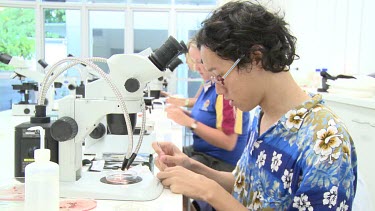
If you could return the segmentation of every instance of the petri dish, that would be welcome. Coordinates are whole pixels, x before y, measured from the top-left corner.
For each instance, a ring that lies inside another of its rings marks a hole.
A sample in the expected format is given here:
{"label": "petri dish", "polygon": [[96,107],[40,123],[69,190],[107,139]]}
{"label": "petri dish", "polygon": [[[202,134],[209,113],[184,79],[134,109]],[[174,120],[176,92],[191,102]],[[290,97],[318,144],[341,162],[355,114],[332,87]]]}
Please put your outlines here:
{"label": "petri dish", "polygon": [[1,187],[0,188],[0,201],[24,201],[25,192],[25,188],[24,184],[15,184],[13,185],[9,185]]}
{"label": "petri dish", "polygon": [[114,171],[108,172],[106,176],[106,180],[110,183],[115,184],[131,184],[139,182],[140,177],[139,179],[137,172],[136,172],[132,170],[128,170],[124,171]]}

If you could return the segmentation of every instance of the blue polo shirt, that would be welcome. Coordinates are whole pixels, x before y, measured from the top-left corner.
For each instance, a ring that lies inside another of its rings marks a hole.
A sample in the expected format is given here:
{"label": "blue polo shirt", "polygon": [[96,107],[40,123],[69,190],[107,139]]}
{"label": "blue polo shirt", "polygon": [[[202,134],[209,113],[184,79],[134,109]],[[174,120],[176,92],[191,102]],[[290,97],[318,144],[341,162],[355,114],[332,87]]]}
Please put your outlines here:
{"label": "blue polo shirt", "polygon": [[192,109],[191,116],[196,120],[210,127],[219,129],[228,135],[235,133],[239,135],[236,146],[232,151],[228,151],[210,144],[194,133],[193,136],[193,147],[195,151],[204,153],[233,165],[236,165],[247,143],[247,139],[249,131],[249,112],[243,112],[234,108],[229,104],[229,100],[225,100],[223,96],[216,93],[215,84],[211,84],[203,89]]}

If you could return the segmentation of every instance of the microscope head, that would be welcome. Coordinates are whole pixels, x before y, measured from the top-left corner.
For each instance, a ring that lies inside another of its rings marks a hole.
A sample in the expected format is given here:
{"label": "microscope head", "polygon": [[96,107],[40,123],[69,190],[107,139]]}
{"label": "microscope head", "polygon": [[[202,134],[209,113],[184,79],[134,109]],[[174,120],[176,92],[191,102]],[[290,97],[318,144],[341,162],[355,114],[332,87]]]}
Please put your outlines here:
{"label": "microscope head", "polygon": [[11,56],[5,53],[0,53],[0,62],[6,64],[15,68],[24,69],[30,68],[30,63],[23,58],[18,56]]}
{"label": "microscope head", "polygon": [[[151,81],[148,86],[148,91],[149,92],[145,93],[145,97],[148,96],[152,97],[157,99],[160,98],[161,93],[160,93],[167,84],[166,79],[166,77],[170,76],[175,69],[178,65],[182,64],[182,62],[177,56],[181,54],[182,53],[186,53],[187,49],[187,48],[183,41],[179,43],[175,42],[174,44],[179,47],[179,49],[180,53],[168,62],[168,63],[163,73],[161,76]],[[157,58],[162,58],[157,56],[160,53],[164,53],[167,48],[163,45],[162,47],[165,47],[164,50],[161,48],[157,50],[150,56],[150,60],[153,61],[152,57]],[[157,65],[157,62],[153,63]]]}
{"label": "microscope head", "polygon": [[153,80],[164,76],[165,72],[173,60],[175,59],[181,54],[186,51],[185,47],[175,40],[171,35],[166,42],[158,49],[147,56],[136,54],[117,54],[110,57],[107,61],[110,72],[109,73],[110,78],[122,93],[125,99],[141,99],[143,96],[143,91],[148,83]]}
{"label": "microscope head", "polygon": [[[178,42],[173,37],[169,37],[167,41],[159,48],[155,52],[150,51],[142,54],[116,54],[107,59],[109,70],[108,76],[112,85],[116,87],[124,98],[129,114],[135,114],[141,111],[141,104],[144,100],[144,94],[143,92],[149,82],[163,77],[171,62],[186,50],[185,47]],[[86,89],[86,99],[96,99],[115,100],[115,96],[110,86],[108,86],[102,78],[87,84]],[[124,128],[124,122],[120,123],[114,115],[106,119],[112,119],[115,124],[108,124],[108,126],[118,124]],[[116,115],[123,115],[118,113],[113,113]],[[121,130],[119,133],[124,134]]]}
{"label": "microscope head", "polygon": [[171,63],[171,62],[181,54],[186,52],[187,48],[185,44],[181,41],[179,44],[176,39],[171,36],[170,36],[166,42],[158,49],[149,56],[149,58],[159,70],[164,71]]}

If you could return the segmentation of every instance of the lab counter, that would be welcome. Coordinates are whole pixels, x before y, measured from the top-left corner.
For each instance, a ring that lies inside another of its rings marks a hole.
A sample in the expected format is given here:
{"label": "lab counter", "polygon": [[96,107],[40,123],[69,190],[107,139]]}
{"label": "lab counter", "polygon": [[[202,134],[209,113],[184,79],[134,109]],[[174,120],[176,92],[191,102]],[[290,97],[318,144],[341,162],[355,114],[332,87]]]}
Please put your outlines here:
{"label": "lab counter", "polygon": [[[16,125],[24,122],[29,121],[29,117],[19,116],[12,116],[12,111],[10,110],[0,112],[0,159],[1,163],[0,186],[10,186],[14,184],[19,184],[19,182],[14,179],[14,129]],[[170,210],[177,211],[182,210],[182,195],[172,193],[168,188],[164,188],[161,195],[154,200],[148,201],[127,201],[105,200],[96,200],[98,206],[92,210],[101,211],[107,211],[114,210],[118,211],[123,210]],[[183,141],[182,127],[175,125],[170,129],[170,141],[174,142],[178,147],[182,148],[182,139]],[[1,201],[0,199],[0,210],[23,210],[23,202]],[[154,175],[159,171],[155,166],[154,171]]]}

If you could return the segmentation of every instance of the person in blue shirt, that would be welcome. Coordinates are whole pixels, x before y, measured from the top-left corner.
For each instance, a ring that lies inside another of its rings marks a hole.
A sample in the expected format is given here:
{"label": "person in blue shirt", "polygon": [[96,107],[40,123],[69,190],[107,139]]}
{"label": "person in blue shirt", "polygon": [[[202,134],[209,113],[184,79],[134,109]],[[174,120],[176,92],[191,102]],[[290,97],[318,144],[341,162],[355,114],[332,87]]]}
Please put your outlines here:
{"label": "person in blue shirt", "polygon": [[[215,85],[211,80],[211,73],[205,69],[201,61],[200,53],[193,38],[189,43],[189,55],[190,59],[193,64],[193,69],[199,72],[202,78],[205,82],[202,89],[192,105],[192,108],[190,113],[180,108],[180,104],[171,105],[166,109],[168,118],[172,119],[179,124],[190,128],[193,133],[193,145],[183,147],[183,152],[192,158],[216,170],[231,171],[235,168],[236,164],[242,153],[247,143],[247,139],[249,127],[249,112],[243,112],[230,105],[230,101],[225,99],[222,95],[218,95],[215,89]],[[178,102],[177,99],[170,98],[165,101],[172,104]]]}
{"label": "person in blue shirt", "polygon": [[155,163],[161,171],[157,175],[163,185],[170,188],[172,192],[180,193],[188,197],[205,201],[217,210],[288,210],[311,211],[334,210],[338,211],[351,210],[357,187],[357,156],[354,143],[345,125],[335,113],[327,107],[319,94],[306,93],[297,85],[289,71],[290,66],[296,57],[296,39],[289,31],[286,23],[282,17],[270,12],[258,3],[247,1],[234,1],[225,4],[212,12],[211,16],[204,21],[197,35],[197,42],[205,68],[214,74],[217,93],[230,100],[232,105],[244,111],[252,110],[255,114],[250,127],[249,141],[235,169],[232,173],[213,170],[188,157],[172,144],[167,142],[153,143],[153,147],[158,155]]}

